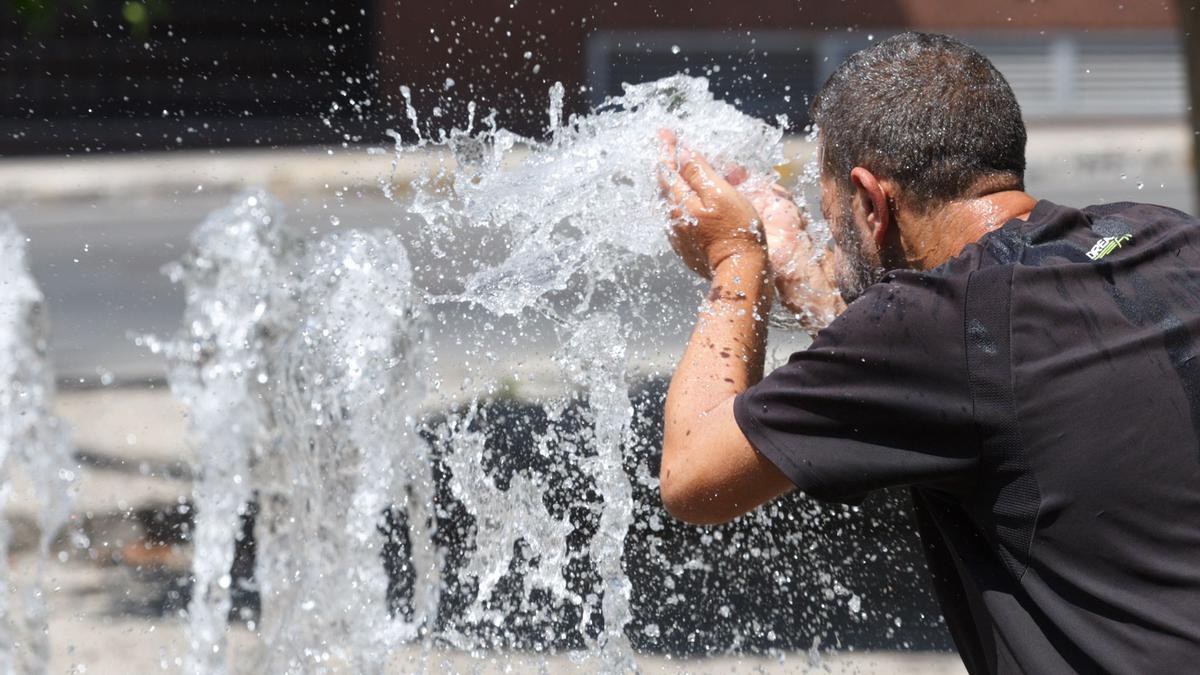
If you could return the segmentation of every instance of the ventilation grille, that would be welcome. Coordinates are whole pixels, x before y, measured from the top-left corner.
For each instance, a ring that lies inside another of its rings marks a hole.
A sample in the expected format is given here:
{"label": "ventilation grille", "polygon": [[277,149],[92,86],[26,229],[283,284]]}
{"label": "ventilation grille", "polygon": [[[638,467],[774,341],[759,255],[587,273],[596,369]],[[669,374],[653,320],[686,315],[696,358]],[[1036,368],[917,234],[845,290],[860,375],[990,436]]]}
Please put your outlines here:
{"label": "ventilation grille", "polygon": [[[988,56],[1011,84],[1027,120],[1180,119],[1186,114],[1187,80],[1179,37],[1172,31],[1095,31],[1046,35],[1017,31],[1000,33],[964,34],[958,36]],[[597,33],[588,39],[588,75],[595,99],[617,92],[621,81],[643,81],[686,69],[700,75],[708,63],[722,63],[727,75],[735,72],[745,79],[722,83],[730,95],[749,114],[775,113],[786,107],[792,120],[802,123],[808,100],[838,64],[854,52],[886,37],[886,33],[838,35],[780,31],[754,34],[754,41],[721,33],[679,31],[667,33]],[[786,86],[791,96],[777,96]]]}

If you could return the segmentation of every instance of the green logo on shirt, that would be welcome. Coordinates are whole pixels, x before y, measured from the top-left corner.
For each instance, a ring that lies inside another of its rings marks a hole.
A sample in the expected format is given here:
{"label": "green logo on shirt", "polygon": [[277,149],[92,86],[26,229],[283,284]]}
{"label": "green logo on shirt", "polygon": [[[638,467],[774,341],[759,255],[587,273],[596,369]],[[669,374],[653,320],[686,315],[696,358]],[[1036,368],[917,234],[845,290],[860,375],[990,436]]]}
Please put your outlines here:
{"label": "green logo on shirt", "polygon": [[1120,247],[1125,243],[1133,239],[1131,234],[1124,234],[1124,235],[1104,237],[1098,241],[1086,255],[1090,259],[1094,261],[1101,259]]}

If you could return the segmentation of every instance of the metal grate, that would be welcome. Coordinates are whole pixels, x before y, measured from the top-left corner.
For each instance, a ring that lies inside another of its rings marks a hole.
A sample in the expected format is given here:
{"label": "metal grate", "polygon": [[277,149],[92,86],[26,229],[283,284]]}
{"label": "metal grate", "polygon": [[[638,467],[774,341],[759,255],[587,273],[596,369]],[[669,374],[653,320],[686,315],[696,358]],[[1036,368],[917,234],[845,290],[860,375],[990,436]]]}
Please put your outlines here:
{"label": "metal grate", "polygon": [[988,56],[1013,86],[1027,119],[1107,119],[1128,118],[1149,119],[1182,118],[1186,111],[1187,81],[1179,38],[1171,32],[1092,32],[1085,34],[1065,34],[1036,39],[1028,38],[1016,40],[992,36],[969,41]]}
{"label": "metal grate", "polygon": [[1115,115],[1144,116],[1183,116],[1187,107],[1186,97],[1187,78],[1179,44],[1175,39],[1141,43],[1116,43],[1088,42],[1079,44],[1078,61],[1074,70],[1074,79],[1082,114],[1091,111]]}
{"label": "metal grate", "polygon": [[[1178,119],[1186,113],[1187,80],[1178,36],[1172,31],[1097,31],[1051,34],[1010,31],[959,36],[988,56],[1010,82],[1028,120]],[[591,36],[588,46],[588,75],[595,102],[619,90],[620,81],[644,81],[687,69],[696,74],[705,74],[705,65],[734,63],[743,79],[713,82],[719,97],[737,101],[743,111],[765,118],[785,111],[794,122],[804,125],[808,101],[836,66],[850,54],[888,36],[887,32],[842,34],[776,31],[748,36],[725,33],[680,31],[671,33],[602,33]]]}

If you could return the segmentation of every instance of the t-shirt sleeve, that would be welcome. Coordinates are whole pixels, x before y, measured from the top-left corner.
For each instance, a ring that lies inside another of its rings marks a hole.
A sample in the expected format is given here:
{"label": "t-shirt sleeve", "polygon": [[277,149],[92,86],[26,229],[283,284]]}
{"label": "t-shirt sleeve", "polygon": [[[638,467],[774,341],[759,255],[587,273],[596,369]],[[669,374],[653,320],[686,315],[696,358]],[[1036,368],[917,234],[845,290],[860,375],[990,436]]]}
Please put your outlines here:
{"label": "t-shirt sleeve", "polygon": [[872,287],[816,338],[809,349],[793,354],[789,361],[735,399],[734,412],[739,427],[755,449],[776,465],[799,489],[821,500],[855,502],[873,490],[898,485],[960,486],[975,473],[980,448],[973,420],[964,341],[964,306],[966,275],[946,276],[914,272],[898,272]]}

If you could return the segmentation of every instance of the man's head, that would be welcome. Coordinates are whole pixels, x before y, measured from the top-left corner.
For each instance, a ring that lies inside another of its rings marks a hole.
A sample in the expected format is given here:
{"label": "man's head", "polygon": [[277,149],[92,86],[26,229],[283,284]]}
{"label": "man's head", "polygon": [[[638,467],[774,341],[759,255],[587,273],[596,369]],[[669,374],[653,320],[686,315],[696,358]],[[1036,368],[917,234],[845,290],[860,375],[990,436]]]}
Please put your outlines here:
{"label": "man's head", "polygon": [[849,57],[829,78],[812,104],[812,118],[821,134],[822,205],[843,258],[843,295],[850,301],[888,270],[906,265],[897,224],[931,213],[948,204],[1006,190],[1023,190],[1026,132],[1017,100],[1006,80],[981,53],[947,36],[909,32],[894,36]]}

